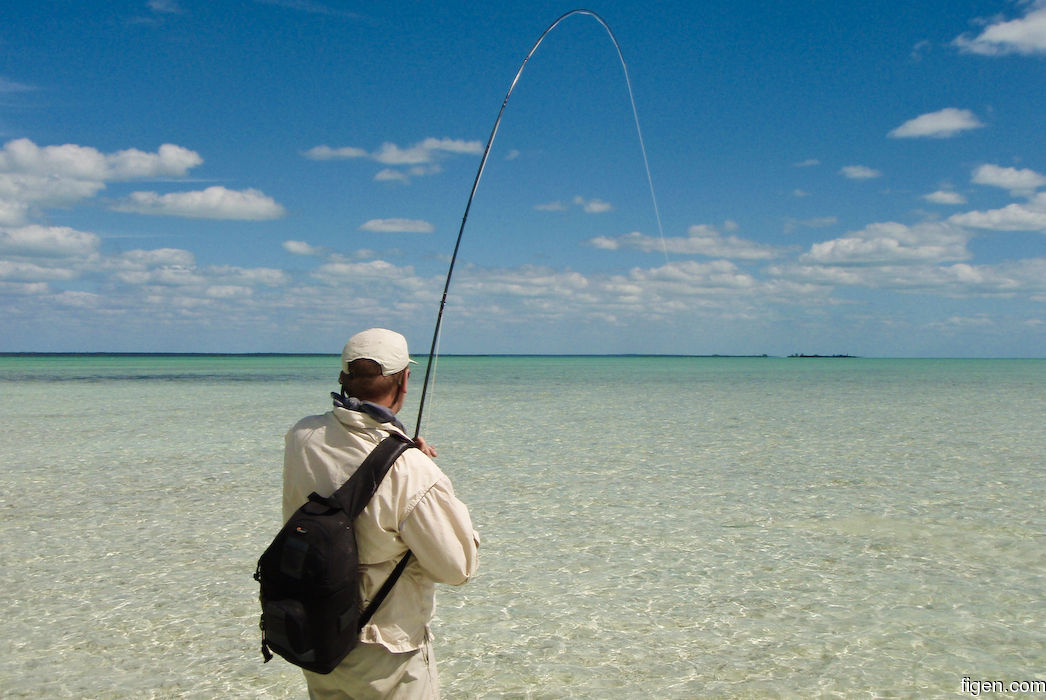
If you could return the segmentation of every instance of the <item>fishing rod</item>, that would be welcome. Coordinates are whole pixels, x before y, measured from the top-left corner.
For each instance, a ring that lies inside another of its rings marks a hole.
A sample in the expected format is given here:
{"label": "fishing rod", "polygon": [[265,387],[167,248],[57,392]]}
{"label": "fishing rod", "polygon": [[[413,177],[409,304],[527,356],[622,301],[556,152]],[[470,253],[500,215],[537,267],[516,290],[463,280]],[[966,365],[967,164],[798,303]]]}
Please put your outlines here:
{"label": "fishing rod", "polygon": [[643,140],[628,70],[619,44],[607,22],[595,12],[585,9],[574,9],[560,16],[541,34],[524,59],[510,85],[499,111],[488,139],[466,204],[448,268],[431,343],[418,411],[414,437],[418,438],[432,370],[435,363],[438,342],[451,279],[471,206],[487,162],[495,138],[508,102],[528,62],[548,34],[563,21],[572,15],[587,15],[599,22],[607,32],[616,49],[625,77],[651,195],[663,248],[664,238],[660,214],[658,209],[645,147]]}

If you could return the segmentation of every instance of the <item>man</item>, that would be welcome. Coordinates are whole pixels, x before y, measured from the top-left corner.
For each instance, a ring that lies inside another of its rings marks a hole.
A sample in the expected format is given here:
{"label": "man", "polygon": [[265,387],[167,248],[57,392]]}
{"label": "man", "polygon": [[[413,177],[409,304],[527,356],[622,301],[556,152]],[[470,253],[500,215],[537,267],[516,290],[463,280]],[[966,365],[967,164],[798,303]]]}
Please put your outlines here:
{"label": "man", "polygon": [[[432,460],[437,452],[419,436],[416,449],[408,449],[393,465],[355,524],[365,606],[409,549],[413,555],[399,580],[362,631],[359,643],[333,672],[326,675],[304,671],[312,700],[387,698],[439,698],[439,686],[428,623],[433,615],[435,583],[464,585],[476,571],[479,540],[465,505],[455,497],[451,483]],[[346,344],[341,356],[340,393],[332,393],[334,404],[332,411],[300,420],[285,436],[283,514],[285,522],[307,499],[312,490],[327,497],[346,481],[378,443],[391,432],[406,433],[396,416],[406,397],[411,362],[404,337],[386,329],[370,329],[354,335]]]}

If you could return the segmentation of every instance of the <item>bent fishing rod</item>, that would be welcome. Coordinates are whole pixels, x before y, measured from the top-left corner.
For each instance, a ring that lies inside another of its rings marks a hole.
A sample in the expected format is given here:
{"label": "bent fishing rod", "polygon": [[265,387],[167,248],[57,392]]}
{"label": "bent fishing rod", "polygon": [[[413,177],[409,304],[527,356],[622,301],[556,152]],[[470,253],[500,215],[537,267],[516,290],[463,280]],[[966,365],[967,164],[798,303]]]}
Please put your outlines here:
{"label": "bent fishing rod", "polygon": [[528,62],[548,34],[563,21],[572,15],[588,15],[600,23],[606,31],[615,47],[624,73],[643,158],[660,234],[663,242],[664,237],[645,148],[627,67],[618,42],[606,21],[595,12],[585,9],[576,9],[565,13],[557,19],[541,34],[524,59],[511,83],[501,106],[486,144],[465,208],[450,260],[434,329],[419,405],[414,436],[416,440],[420,432],[423,413],[432,371],[436,360],[438,342],[446,303],[452,276],[469,213],[508,102]]}

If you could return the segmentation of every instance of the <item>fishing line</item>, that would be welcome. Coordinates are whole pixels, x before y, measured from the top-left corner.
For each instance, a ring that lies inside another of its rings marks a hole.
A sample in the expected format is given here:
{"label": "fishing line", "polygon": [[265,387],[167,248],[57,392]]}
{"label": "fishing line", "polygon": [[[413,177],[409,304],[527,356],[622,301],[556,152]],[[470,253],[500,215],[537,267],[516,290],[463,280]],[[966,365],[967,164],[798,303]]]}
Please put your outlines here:
{"label": "fishing line", "polygon": [[632,87],[626,63],[619,44],[607,22],[595,12],[585,9],[575,9],[564,14],[554,21],[541,35],[534,44],[520,66],[506,94],[488,139],[468,198],[451,257],[436,320],[418,411],[415,432],[415,439],[419,435],[430,379],[437,355],[437,349],[450,283],[468,216],[502,118],[508,102],[528,62],[548,34],[565,19],[574,15],[586,15],[592,17],[603,26],[615,47],[623,70],[651,197],[663,252],[667,263],[668,259],[661,218],[657,202]]}

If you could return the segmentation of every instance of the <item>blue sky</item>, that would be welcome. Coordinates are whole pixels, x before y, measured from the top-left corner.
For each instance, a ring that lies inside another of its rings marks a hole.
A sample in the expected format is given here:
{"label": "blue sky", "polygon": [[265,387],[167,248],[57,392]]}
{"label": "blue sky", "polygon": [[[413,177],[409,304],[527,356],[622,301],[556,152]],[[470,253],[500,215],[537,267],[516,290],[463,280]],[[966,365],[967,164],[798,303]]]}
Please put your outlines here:
{"label": "blue sky", "polygon": [[[544,39],[511,95],[468,219],[446,310],[440,351],[466,353],[858,354],[868,356],[1046,356],[1046,2],[1000,1],[755,3],[742,0],[693,2],[605,2],[586,5],[609,24],[627,62],[656,199],[655,210],[622,66],[606,29],[590,15],[570,15]],[[316,0],[50,2],[6,4],[0,16],[0,351],[335,352],[354,331],[377,324],[402,330],[417,353],[427,350],[451,251],[488,135],[521,61],[544,30],[575,4],[502,2],[490,10],[465,2],[340,3]]]}

